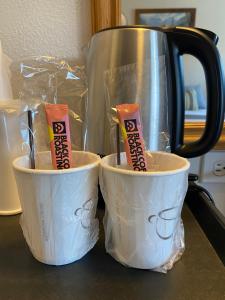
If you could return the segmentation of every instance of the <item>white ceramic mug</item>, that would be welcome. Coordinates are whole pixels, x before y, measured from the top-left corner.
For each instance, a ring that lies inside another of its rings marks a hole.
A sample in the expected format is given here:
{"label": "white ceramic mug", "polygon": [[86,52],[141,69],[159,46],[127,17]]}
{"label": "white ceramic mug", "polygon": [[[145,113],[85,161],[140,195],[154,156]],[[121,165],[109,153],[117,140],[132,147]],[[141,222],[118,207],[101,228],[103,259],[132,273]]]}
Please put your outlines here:
{"label": "white ceramic mug", "polygon": [[117,260],[123,264],[133,267],[145,269],[149,269],[158,268],[165,264],[176,253],[176,242],[180,233],[180,220],[181,211],[188,184],[188,170],[190,166],[189,162],[185,159],[171,153],[157,152],[152,152],[147,154],[148,165],[153,170],[146,172],[139,172],[126,169],[126,160],[125,153],[122,153],[121,158],[122,166],[116,167],[116,154],[109,155],[102,159],[100,170],[100,183],[101,189],[106,205],[106,212],[104,220],[104,224],[106,236],[106,250]]}
{"label": "white ceramic mug", "polygon": [[38,260],[45,263],[55,265],[61,265],[69,263],[79,259],[87,253],[95,244],[98,238],[98,221],[95,217],[98,197],[98,169],[100,157],[92,153],[81,151],[73,151],[73,161],[76,168],[57,170],[52,170],[51,157],[50,152],[37,153],[36,169],[29,169],[29,156],[20,157],[14,160],[13,165],[20,198],[23,211],[20,221],[24,236],[34,257]]}

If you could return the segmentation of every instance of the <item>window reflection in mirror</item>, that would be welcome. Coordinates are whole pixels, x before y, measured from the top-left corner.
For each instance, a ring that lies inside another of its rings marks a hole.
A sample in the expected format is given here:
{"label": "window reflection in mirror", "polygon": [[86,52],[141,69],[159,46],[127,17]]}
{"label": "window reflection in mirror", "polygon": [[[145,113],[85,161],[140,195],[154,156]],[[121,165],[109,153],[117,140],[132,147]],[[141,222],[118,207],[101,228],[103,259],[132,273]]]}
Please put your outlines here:
{"label": "window reflection in mirror", "polygon": [[183,55],[183,70],[184,78],[185,100],[185,119],[188,123],[193,120],[202,122],[205,121],[207,105],[207,97],[205,77],[203,68],[201,64],[197,59],[190,55]]}
{"label": "window reflection in mirror", "polygon": [[207,96],[205,76],[203,68],[200,62],[194,57],[186,54],[187,55],[183,55],[182,61],[183,61],[184,86],[185,98],[185,135],[186,139],[190,138],[189,135],[191,131],[191,141],[198,140],[202,134],[205,126],[201,126],[197,131],[195,127],[196,136],[192,128],[194,124],[199,123],[199,124],[204,123],[206,118],[207,102]]}

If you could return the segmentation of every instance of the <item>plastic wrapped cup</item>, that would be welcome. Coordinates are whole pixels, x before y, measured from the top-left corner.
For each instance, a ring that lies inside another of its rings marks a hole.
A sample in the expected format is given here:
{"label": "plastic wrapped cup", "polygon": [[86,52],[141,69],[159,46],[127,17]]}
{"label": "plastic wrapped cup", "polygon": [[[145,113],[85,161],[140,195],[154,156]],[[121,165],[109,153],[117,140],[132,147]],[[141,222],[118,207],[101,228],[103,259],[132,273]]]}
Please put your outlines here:
{"label": "plastic wrapped cup", "polygon": [[19,157],[13,161],[13,166],[22,207],[23,212],[20,221],[24,236],[29,247],[34,257],[38,260],[46,264],[59,265],[67,264],[77,260],[84,256],[95,244],[98,238],[98,221],[95,217],[98,195],[98,168],[100,160],[99,156],[88,152],[78,151],[73,151],[73,160],[76,168],[60,170],[53,170],[52,168],[50,152],[43,152],[38,154],[38,158],[36,162],[36,169],[29,169],[29,156]]}
{"label": "plastic wrapped cup", "polygon": [[21,206],[12,167],[12,162],[15,157],[19,155],[22,155],[23,151],[24,142],[22,138],[22,125],[24,116],[23,114],[24,106],[19,101],[13,100],[2,101],[0,103],[0,138],[1,142],[0,155],[0,164],[1,168],[0,173],[0,189],[1,193],[0,202],[0,215],[12,215],[17,214],[21,212]]}
{"label": "plastic wrapped cup", "polygon": [[146,172],[139,172],[126,169],[126,158],[123,152],[121,156],[121,166],[116,166],[116,153],[103,158],[100,165],[100,183],[101,189],[106,205],[106,213],[104,219],[104,224],[106,239],[105,243],[107,252],[111,254],[115,259],[125,265],[137,268],[148,269],[152,269],[159,268],[168,263],[172,257],[176,257],[179,253],[183,236],[181,225],[181,211],[188,184],[188,176],[189,162],[185,159],[173,154],[160,152],[152,152],[147,157],[148,166],[150,166],[150,171]]}

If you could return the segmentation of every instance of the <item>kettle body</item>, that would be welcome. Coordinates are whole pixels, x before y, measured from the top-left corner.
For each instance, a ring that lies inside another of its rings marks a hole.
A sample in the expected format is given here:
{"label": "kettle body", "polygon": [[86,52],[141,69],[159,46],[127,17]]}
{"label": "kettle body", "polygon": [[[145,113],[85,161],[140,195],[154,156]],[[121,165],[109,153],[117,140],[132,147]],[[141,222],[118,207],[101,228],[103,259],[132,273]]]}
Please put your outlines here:
{"label": "kettle body", "polygon": [[[151,151],[168,150],[185,157],[193,157],[204,154],[212,148],[219,138],[222,129],[224,116],[224,93],[223,74],[219,54],[215,44],[215,36],[210,31],[208,36],[206,31],[202,31],[198,29],[177,27],[173,28],[153,28],[133,26],[129,27],[120,27],[103,30],[94,35],[90,41],[87,59],[88,87],[87,128],[85,138],[86,150],[105,155],[114,152],[112,144],[110,117],[109,109],[120,103],[140,103],[146,148]],[[186,145],[183,141],[184,131],[184,89],[182,67],[182,57],[185,53],[193,55],[202,63],[205,72],[207,91],[207,111],[205,132],[198,142]]]}

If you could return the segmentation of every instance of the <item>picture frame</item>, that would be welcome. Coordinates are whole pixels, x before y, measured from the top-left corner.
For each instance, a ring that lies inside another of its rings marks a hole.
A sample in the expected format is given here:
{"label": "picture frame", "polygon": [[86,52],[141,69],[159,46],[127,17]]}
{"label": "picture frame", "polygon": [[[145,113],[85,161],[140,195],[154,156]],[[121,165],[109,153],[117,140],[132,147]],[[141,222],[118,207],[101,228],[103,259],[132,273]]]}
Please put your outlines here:
{"label": "picture frame", "polygon": [[143,25],[155,27],[166,26],[178,26],[191,27],[195,26],[195,24],[196,8],[168,8],[164,9],[136,9],[135,12],[135,24],[138,25]]}

